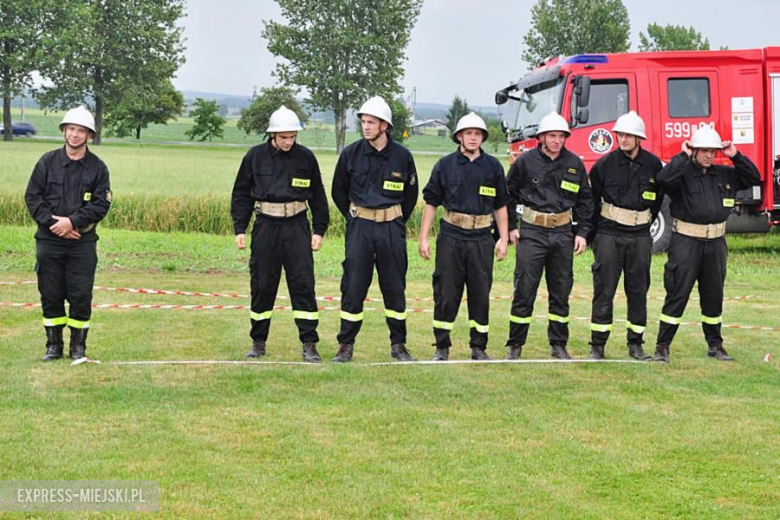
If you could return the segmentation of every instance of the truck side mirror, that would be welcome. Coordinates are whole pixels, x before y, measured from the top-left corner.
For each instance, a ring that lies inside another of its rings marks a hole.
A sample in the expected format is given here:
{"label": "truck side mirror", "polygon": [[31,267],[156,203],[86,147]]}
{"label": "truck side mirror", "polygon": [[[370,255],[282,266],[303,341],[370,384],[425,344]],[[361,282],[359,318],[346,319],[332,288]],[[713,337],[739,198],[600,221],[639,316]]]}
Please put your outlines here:
{"label": "truck side mirror", "polygon": [[576,120],[578,124],[585,124],[588,122],[589,116],[589,109],[587,108],[579,108],[575,117]]}
{"label": "truck side mirror", "polygon": [[508,100],[509,99],[507,90],[506,89],[502,89],[502,90],[497,91],[495,95],[495,103],[496,105],[500,105],[505,104]]}
{"label": "truck side mirror", "polygon": [[578,76],[575,81],[574,93],[576,96],[577,107],[584,107],[588,106],[590,93],[591,81],[590,77],[586,76]]}

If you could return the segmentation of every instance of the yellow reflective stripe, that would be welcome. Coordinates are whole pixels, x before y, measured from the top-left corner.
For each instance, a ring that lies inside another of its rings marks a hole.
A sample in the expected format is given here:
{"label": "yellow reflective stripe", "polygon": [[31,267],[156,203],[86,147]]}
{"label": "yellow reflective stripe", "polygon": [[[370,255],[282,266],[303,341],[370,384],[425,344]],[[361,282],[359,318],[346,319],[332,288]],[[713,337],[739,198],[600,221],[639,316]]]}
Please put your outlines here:
{"label": "yellow reflective stripe", "polygon": [[603,324],[591,323],[590,326],[591,331],[596,332],[608,332],[612,331],[613,325],[614,324]]}
{"label": "yellow reflective stripe", "polygon": [[479,193],[481,195],[492,197],[496,197],[496,189],[492,187],[484,186],[480,186]]}
{"label": "yellow reflective stripe", "polygon": [[627,322],[626,328],[638,334],[643,334],[646,328],[645,326],[636,325],[630,322]]}
{"label": "yellow reflective stripe", "polygon": [[293,315],[294,319],[311,320],[319,320],[319,315],[317,311],[312,312],[306,311],[301,311],[293,310]]}
{"label": "yellow reflective stripe", "polygon": [[712,325],[717,325],[722,323],[722,316],[714,317],[712,317],[702,316],[702,323]]}
{"label": "yellow reflective stripe", "polygon": [[259,321],[269,319],[271,319],[273,313],[273,309],[262,313],[250,312],[250,316],[252,320]]}
{"label": "yellow reflective stripe", "polygon": [[343,319],[347,321],[354,322],[363,321],[363,313],[356,314],[348,313],[348,312],[341,310],[340,315],[341,319]]}
{"label": "yellow reflective stripe", "polygon": [[646,200],[655,201],[656,199],[656,193],[654,192],[646,191],[642,193],[642,198]]}
{"label": "yellow reflective stripe", "polygon": [[70,327],[78,329],[84,329],[89,328],[90,322],[88,321],[81,321],[68,318],[67,321],[67,325]]}
{"label": "yellow reflective stripe", "polygon": [[83,195],[83,200],[86,201],[90,201],[92,197],[92,193],[90,192],[85,192],[84,197]]}
{"label": "yellow reflective stripe", "polygon": [[404,183],[402,182],[395,182],[387,180],[385,180],[383,185],[383,189],[391,191],[403,191],[404,187]]}
{"label": "yellow reflective stripe", "polygon": [[489,331],[489,325],[481,325],[476,322],[477,321],[471,320],[470,319],[469,324],[470,328],[475,328],[478,332],[483,333],[488,333]]}
{"label": "yellow reflective stripe", "polygon": [[567,316],[561,316],[554,314],[550,313],[548,317],[548,321],[553,321],[561,323],[569,323],[569,317]]}
{"label": "yellow reflective stripe", "polygon": [[433,328],[436,328],[446,330],[453,330],[454,326],[454,322],[446,322],[435,320],[433,320]]}
{"label": "yellow reflective stripe", "polygon": [[576,193],[578,193],[580,189],[580,185],[575,183],[573,183],[563,180],[560,186],[562,189]]}
{"label": "yellow reflective stripe", "polygon": [[400,312],[387,309],[385,309],[385,316],[392,319],[401,320],[406,320],[407,316],[407,312]]}
{"label": "yellow reflective stripe", "polygon": [[65,316],[62,317],[52,318],[43,318],[43,325],[46,327],[57,326],[62,325],[66,325],[69,319]]}
{"label": "yellow reflective stripe", "polygon": [[723,199],[723,207],[734,207],[735,205],[735,199],[728,198],[724,198],[726,199]]}
{"label": "yellow reflective stripe", "polygon": [[661,314],[660,317],[660,321],[663,322],[673,325],[679,325],[681,322],[681,317],[677,318],[673,317],[663,314]]}
{"label": "yellow reflective stripe", "polygon": [[310,187],[311,183],[311,179],[307,179],[293,178],[291,183],[292,187],[305,188],[306,188]]}
{"label": "yellow reflective stripe", "polygon": [[510,315],[510,322],[521,324],[530,324],[532,320],[532,316],[524,317],[519,317],[512,315]]}

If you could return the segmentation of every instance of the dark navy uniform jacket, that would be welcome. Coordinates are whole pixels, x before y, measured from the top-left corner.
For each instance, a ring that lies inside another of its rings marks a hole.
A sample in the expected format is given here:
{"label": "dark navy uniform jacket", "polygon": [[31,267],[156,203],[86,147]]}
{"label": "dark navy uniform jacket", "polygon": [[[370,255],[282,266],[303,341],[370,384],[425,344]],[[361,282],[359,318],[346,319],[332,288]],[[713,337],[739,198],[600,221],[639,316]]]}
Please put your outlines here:
{"label": "dark navy uniform jacket", "polygon": [[[270,141],[251,148],[242,161],[232,192],[231,212],[234,224],[235,235],[245,233],[253,213],[255,201],[282,203],[307,201],[312,214],[312,226],[314,234],[323,236],[329,224],[329,209],[318,163],[313,153],[296,142],[288,152],[284,152],[274,147]],[[275,219],[276,217],[263,215],[259,218]]]}
{"label": "dark navy uniform jacket", "polygon": [[625,153],[618,149],[599,159],[590,170],[590,179],[595,203],[594,212],[594,222],[599,233],[612,234],[645,234],[649,232],[650,223],[636,226],[627,226],[600,216],[602,201],[625,209],[641,211],[649,209],[654,220],[663,204],[663,194],[658,186],[657,175],[663,167],[661,160],[656,156],[640,147],[637,156],[632,160]]}
{"label": "dark navy uniform jacket", "polygon": [[[473,161],[471,161],[459,150],[440,159],[433,168],[430,180],[423,191],[423,197],[426,203],[435,206],[441,206],[450,211],[474,215],[488,215],[508,204],[509,199],[503,167],[496,158],[485,153],[480,148],[480,155]],[[475,239],[490,235],[491,228],[471,230],[463,229],[441,220],[441,234],[461,239]]]}
{"label": "dark navy uniform jacket", "polygon": [[750,159],[738,152],[731,160],[734,166],[712,165],[704,173],[686,153],[682,152],[673,158],[671,162],[662,169],[658,176],[658,181],[671,199],[670,210],[672,217],[689,223],[700,224],[714,224],[726,221],[735,204],[736,192],[760,184],[760,172]]}
{"label": "dark navy uniform jacket", "polygon": [[[512,204],[509,213],[509,230],[517,229],[517,214],[514,206],[518,204],[546,213],[561,213],[569,209],[573,209],[573,218],[578,223],[577,236],[587,237],[591,228],[594,203],[588,177],[583,163],[579,157],[564,148],[555,160],[543,153],[540,146],[524,153],[512,164],[507,177],[507,184]],[[545,229],[523,222],[523,227]]]}
{"label": "dark navy uniform jacket", "polygon": [[[39,227],[35,235],[37,239],[66,242],[90,242],[98,240],[94,226],[105,217],[109,210],[112,198],[108,168],[104,163],[87,149],[85,156],[76,161],[70,160],[64,147],[44,154],[34,168],[25,193],[25,202],[32,217]],[[57,222],[52,215],[69,217],[74,228],[80,230],[81,238],[77,241],[61,238],[48,229]]]}
{"label": "dark navy uniform jacket", "polygon": [[377,151],[367,139],[362,139],[346,147],[342,152],[337,163],[332,184],[332,198],[341,213],[348,219],[350,201],[360,207],[383,209],[397,204],[401,204],[404,223],[410,217],[418,198],[417,172],[412,154],[408,149],[396,142],[388,134],[388,143],[382,151]]}

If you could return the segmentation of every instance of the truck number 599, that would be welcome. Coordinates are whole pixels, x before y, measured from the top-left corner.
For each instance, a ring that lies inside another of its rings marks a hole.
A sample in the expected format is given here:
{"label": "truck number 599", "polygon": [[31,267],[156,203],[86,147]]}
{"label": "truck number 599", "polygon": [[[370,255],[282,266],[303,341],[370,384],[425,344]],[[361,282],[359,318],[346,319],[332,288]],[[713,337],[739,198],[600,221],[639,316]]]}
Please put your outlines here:
{"label": "truck number 599", "polygon": [[714,129],[714,122],[702,122],[697,125],[696,123],[682,122],[667,122],[665,125],[665,137],[670,138],[690,138],[692,134],[697,128],[701,128],[707,126]]}

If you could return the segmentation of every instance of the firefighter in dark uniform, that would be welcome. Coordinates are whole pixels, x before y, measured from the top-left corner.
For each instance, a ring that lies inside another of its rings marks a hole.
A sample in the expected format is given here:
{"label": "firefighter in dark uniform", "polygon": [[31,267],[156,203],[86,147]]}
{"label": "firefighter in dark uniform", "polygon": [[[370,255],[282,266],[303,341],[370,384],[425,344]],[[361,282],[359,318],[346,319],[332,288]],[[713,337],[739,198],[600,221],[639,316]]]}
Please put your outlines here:
{"label": "firefighter in dark uniform", "polygon": [[[285,272],[294,318],[302,345],[302,357],[305,362],[316,363],[321,360],[315,344],[320,340],[317,331],[319,317],[315,294],[314,265],[312,251],[319,251],[329,222],[329,211],[318,162],[311,151],[295,142],[301,124],[295,112],[283,106],[271,115],[267,132],[271,136],[266,143],[253,147],[243,159],[233,188],[231,210],[238,249],[246,249],[246,231],[253,213],[255,217],[252,233],[250,262],[252,350],[245,357],[256,358],[264,356],[274,305],[283,267]],[[312,214],[311,228],[307,215],[307,202]]]}
{"label": "firefighter in dark uniform", "polygon": [[[488,137],[487,127],[483,119],[473,112],[458,120],[453,140],[460,145],[457,151],[439,160],[434,167],[429,181],[422,194],[426,203],[422,219],[418,253],[426,260],[430,259],[429,231],[434,220],[437,206],[445,207],[436,244],[436,264],[433,276],[434,311],[433,326],[436,350],[433,360],[448,361],[451,344],[450,332],[454,327],[465,285],[468,291],[471,360],[490,360],[486,352],[489,327],[489,296],[492,285],[493,258],[494,250],[499,262],[506,258],[508,241],[507,190],[503,168],[498,160],[482,151],[481,145]],[[494,242],[491,230],[494,214],[500,237],[498,241]]]}
{"label": "firefighter in dark uniform", "polygon": [[619,117],[613,128],[618,148],[596,162],[589,173],[595,203],[594,220],[596,232],[592,245],[594,256],[592,267],[594,293],[592,302],[590,359],[604,359],[605,346],[613,326],[613,300],[622,272],[628,307],[627,326],[627,341],[629,357],[644,361],[653,359],[643,351],[643,336],[647,320],[647,292],[649,288],[652,247],[650,224],[659,212],[664,197],[657,187],[656,176],[663,166],[659,158],[641,147],[641,140],[646,139],[644,121],[633,111]]}
{"label": "firefighter in dark uniform", "polygon": [[[760,185],[760,173],[752,161],[740,153],[731,141],[722,142],[718,133],[710,127],[702,127],[695,132],[690,141],[683,142],[682,151],[658,174],[658,182],[671,199],[670,209],[673,231],[664,272],[664,285],[667,293],[662,311],[654,361],[669,362],[669,349],[679,325],[694,284],[698,281],[703,331],[708,347],[707,356],[723,361],[733,361],[724,348],[721,332],[723,292],[727,266],[727,247],[724,235],[726,221],[734,206],[737,191]],[[719,150],[732,161],[734,167],[712,164]]]}
{"label": "firefighter in dark uniform", "polygon": [[363,323],[363,304],[371,282],[375,264],[384,301],[386,321],[390,332],[391,356],[400,361],[414,361],[407,348],[406,305],[405,293],[407,268],[406,223],[412,213],[418,197],[417,175],[414,160],[409,150],[393,140],[387,132],[392,126],[392,112],[382,97],[374,97],[364,103],[358,113],[364,138],[346,147],[339,156],[332,185],[332,199],[346,219],[345,256],[341,286],[341,327],[338,336],[339,350],[333,362],[348,362],[352,359],[355,339]]}
{"label": "firefighter in dark uniform", "polygon": [[[45,361],[62,358],[64,349],[63,330],[66,325],[70,328],[69,354],[74,360],[86,357],[86,341],[91,319],[92,297],[97,259],[97,240],[96,226],[108,213],[112,198],[108,168],[104,163],[88,149],[87,142],[95,133],[94,117],[84,106],[67,111],[60,125],[65,141],[65,147],[45,154],[36,164],[25,193],[26,206],[38,226],[36,234],[36,269],[43,313],[43,322],[47,337]],[[70,304],[66,315],[65,300]]]}
{"label": "firefighter in dark uniform", "polygon": [[[511,309],[509,338],[507,342],[507,360],[519,359],[526,341],[538,288],[544,270],[549,294],[548,338],[551,348],[551,356],[560,359],[571,359],[566,347],[569,335],[569,298],[573,283],[573,256],[586,250],[586,238],[590,230],[594,203],[585,167],[580,158],[565,148],[565,140],[571,134],[567,123],[559,114],[552,112],[542,118],[537,130],[538,147],[523,154],[511,165],[507,179],[511,209],[522,205],[522,225],[518,227],[516,211],[509,211],[510,240],[517,245],[514,295]],[[573,222],[578,222],[575,234]]]}

